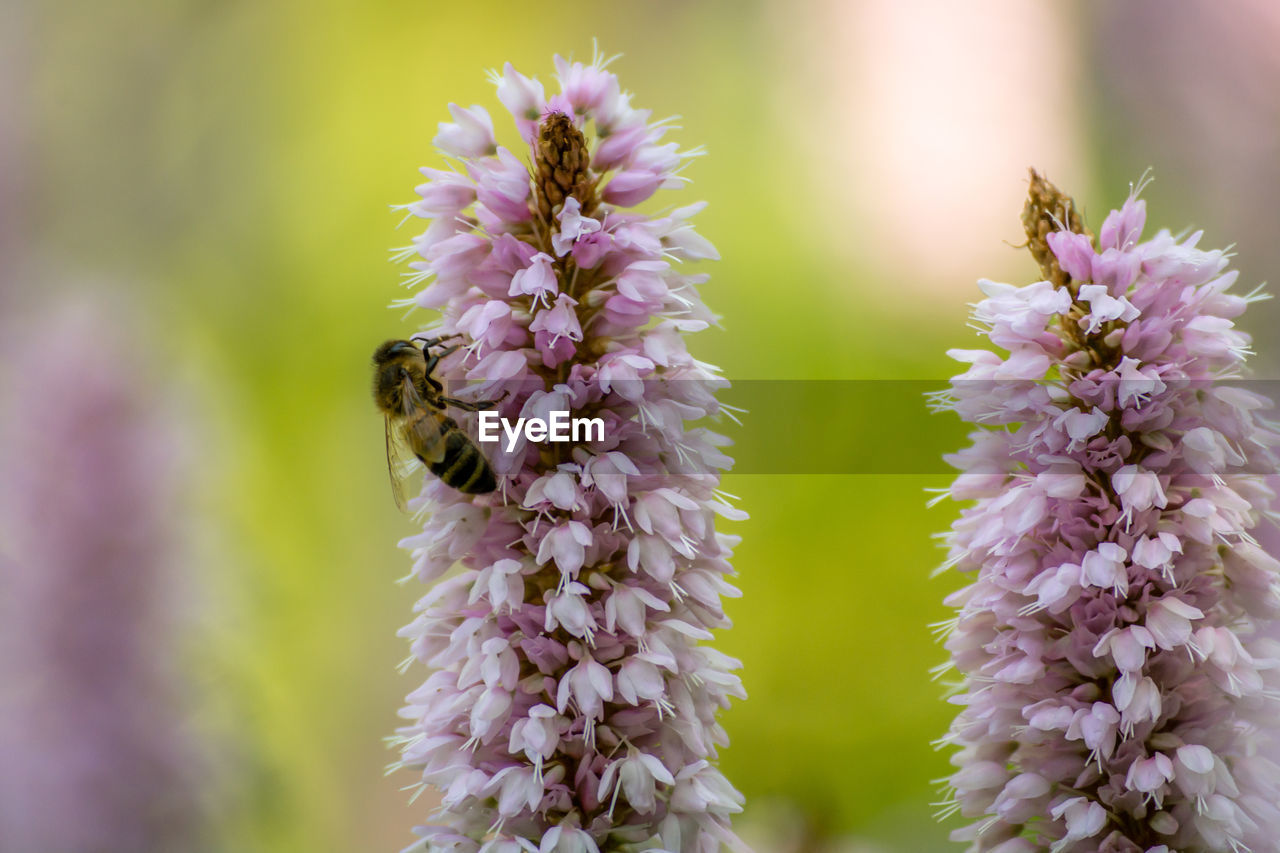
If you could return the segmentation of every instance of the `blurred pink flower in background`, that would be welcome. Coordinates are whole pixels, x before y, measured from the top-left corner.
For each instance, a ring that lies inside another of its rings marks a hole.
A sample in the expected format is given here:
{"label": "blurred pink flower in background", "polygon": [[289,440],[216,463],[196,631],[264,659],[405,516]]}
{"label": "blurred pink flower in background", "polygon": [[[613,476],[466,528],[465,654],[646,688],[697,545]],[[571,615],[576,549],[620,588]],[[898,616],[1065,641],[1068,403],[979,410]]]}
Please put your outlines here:
{"label": "blurred pink flower in background", "polygon": [[[1151,195],[1191,213],[1210,232],[1237,244],[1242,275],[1267,281],[1280,261],[1280,244],[1275,239],[1280,178],[1280,57],[1274,46],[1280,41],[1280,6],[1268,0],[1236,0],[1230,4],[1188,3],[1172,15],[1159,0],[1137,0],[1120,4],[1092,3],[1082,29],[1090,73],[1099,81],[1093,108],[1099,144],[1109,155],[1100,164],[1113,176],[1154,167],[1156,174],[1177,180],[1163,180],[1152,187]],[[1273,325],[1279,306],[1269,304],[1259,330]],[[1274,366],[1277,357],[1265,346],[1259,353],[1264,363]]]}
{"label": "blurred pink flower in background", "polygon": [[[604,440],[543,446],[520,439],[511,450],[489,451],[499,491],[474,499],[430,478],[420,505],[430,514],[422,532],[402,543],[413,550],[417,578],[436,585],[419,604],[420,617],[404,630],[417,660],[434,670],[403,711],[410,724],[400,732],[401,762],[444,793],[437,825],[417,828],[429,850],[539,851],[657,850],[704,853],[742,846],[728,826],[743,800],[712,762],[727,739],[715,715],[743,692],[732,659],[701,643],[729,624],[720,597],[738,593],[727,581],[734,538],[715,531],[715,514],[742,519],[718,491],[719,469],[728,467],[720,436],[684,424],[720,411],[713,392],[724,384],[713,368],[690,357],[683,338],[713,322],[696,289],[706,278],[679,271],[681,263],[718,257],[690,223],[700,204],[650,214],[629,210],[665,187],[679,187],[686,154],[663,140],[671,125],[649,120],[599,59],[588,65],[555,58],[561,92],[547,99],[542,84],[507,66],[493,81],[530,149],[533,170],[494,139],[494,125],[484,107],[453,107],[434,142],[457,164],[452,170],[430,170],[410,211],[432,222],[403,254],[416,257],[410,283],[431,282],[406,302],[442,311],[429,335],[458,335],[461,349],[446,357],[437,373],[448,382],[482,381],[479,397],[503,398],[498,410],[509,420],[561,410],[605,420]],[[460,561],[462,573],[439,579]]]}
{"label": "blurred pink flower in background", "polygon": [[942,289],[971,271],[1008,269],[1014,254],[991,234],[1019,239],[1006,214],[1022,195],[1021,170],[1034,161],[1076,183],[1086,176],[1081,157],[1086,126],[1077,102],[1080,65],[1066,7],[1043,4],[1010,4],[987,0],[971,3],[826,0],[805,6],[805,16],[797,16],[792,4],[772,4],[786,62],[775,75],[780,114],[788,120],[784,130],[804,156],[799,163],[807,209],[806,226],[821,237],[822,252],[835,251],[856,270],[892,258],[879,273],[894,280],[893,291]]}
{"label": "blurred pink flower in background", "polygon": [[952,351],[953,358],[970,365],[943,401],[967,422],[983,426],[951,461],[961,470],[949,492],[955,500],[973,500],[947,535],[950,566],[977,577],[948,600],[960,610],[945,642],[962,680],[952,700],[963,707],[944,742],[958,746],[948,808],[975,822],[953,834],[974,852],[1271,850],[1280,827],[1280,768],[1272,762],[1280,671],[1280,645],[1272,639],[1280,612],[1280,562],[1260,548],[1254,535],[1273,522],[1276,432],[1262,414],[1272,401],[1229,380],[1241,378],[1251,339],[1233,324],[1253,299],[1231,292],[1237,276],[1222,251],[1198,248],[1199,234],[1177,239],[1165,230],[1142,242],[1147,209],[1135,195],[1106,218],[1095,241],[1085,230],[1069,199],[1035,176],[1024,224],[1046,280],[1022,287],[984,281],[974,317],[1005,357],[989,349]]}
{"label": "blurred pink flower in background", "polygon": [[8,315],[3,346],[3,421],[0,438],[0,685],[0,849],[11,851],[120,851],[201,849],[197,751],[182,728],[171,609],[175,424],[158,415],[142,361],[123,344],[122,312],[86,303]]}

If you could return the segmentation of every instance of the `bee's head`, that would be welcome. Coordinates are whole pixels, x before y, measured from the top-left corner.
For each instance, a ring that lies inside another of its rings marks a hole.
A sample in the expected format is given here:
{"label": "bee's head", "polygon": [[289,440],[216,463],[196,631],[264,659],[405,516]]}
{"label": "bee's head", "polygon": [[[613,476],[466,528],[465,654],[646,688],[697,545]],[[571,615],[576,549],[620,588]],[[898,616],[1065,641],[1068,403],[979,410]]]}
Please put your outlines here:
{"label": "bee's head", "polygon": [[409,340],[388,340],[378,347],[373,356],[373,361],[376,366],[380,366],[406,358],[422,358],[422,350]]}

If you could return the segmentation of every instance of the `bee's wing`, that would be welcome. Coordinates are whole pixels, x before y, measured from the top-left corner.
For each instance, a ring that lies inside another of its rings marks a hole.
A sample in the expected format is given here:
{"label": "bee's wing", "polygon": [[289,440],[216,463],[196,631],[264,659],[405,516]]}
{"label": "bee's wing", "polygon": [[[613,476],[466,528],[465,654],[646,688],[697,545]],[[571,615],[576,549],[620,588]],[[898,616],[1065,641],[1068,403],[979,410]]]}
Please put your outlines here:
{"label": "bee's wing", "polygon": [[403,422],[388,414],[386,418],[386,449],[388,469],[394,498],[397,506],[402,511],[407,511],[406,485],[418,463],[417,457],[409,447],[403,433]]}
{"label": "bee's wing", "polygon": [[403,437],[412,454],[428,465],[443,461],[447,447],[446,434],[452,423],[438,404],[425,402],[411,381],[406,380],[403,384],[404,418]]}
{"label": "bee's wing", "polygon": [[407,511],[408,483],[419,464],[419,455],[415,450],[413,436],[408,434],[415,415],[423,408],[423,402],[412,382],[406,377],[401,384],[402,412],[398,415],[388,413],[385,419],[386,452],[388,468],[393,494],[397,507],[402,511]]}
{"label": "bee's wing", "polygon": [[447,417],[443,411],[424,407],[419,413],[406,422],[404,429],[405,439],[415,456],[427,464],[435,464],[444,460],[447,446]]}

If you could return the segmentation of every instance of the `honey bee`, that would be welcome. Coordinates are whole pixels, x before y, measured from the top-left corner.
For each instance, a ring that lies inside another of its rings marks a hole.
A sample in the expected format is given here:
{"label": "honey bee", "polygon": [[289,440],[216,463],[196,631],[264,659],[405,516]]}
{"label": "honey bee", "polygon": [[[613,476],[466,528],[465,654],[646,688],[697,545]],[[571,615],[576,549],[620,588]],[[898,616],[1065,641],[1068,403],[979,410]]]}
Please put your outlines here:
{"label": "honey bee", "polygon": [[432,350],[448,337],[421,340],[421,347],[408,340],[389,340],[378,347],[373,356],[373,398],[385,416],[388,466],[397,507],[405,508],[405,482],[415,466],[415,458],[448,485],[464,493],[477,494],[492,492],[496,487],[496,478],[487,460],[474,442],[445,411],[448,404],[467,411],[478,411],[492,407],[500,400],[469,402],[443,396],[443,384],[431,374],[441,359],[458,349],[459,345],[446,346],[432,354]]}

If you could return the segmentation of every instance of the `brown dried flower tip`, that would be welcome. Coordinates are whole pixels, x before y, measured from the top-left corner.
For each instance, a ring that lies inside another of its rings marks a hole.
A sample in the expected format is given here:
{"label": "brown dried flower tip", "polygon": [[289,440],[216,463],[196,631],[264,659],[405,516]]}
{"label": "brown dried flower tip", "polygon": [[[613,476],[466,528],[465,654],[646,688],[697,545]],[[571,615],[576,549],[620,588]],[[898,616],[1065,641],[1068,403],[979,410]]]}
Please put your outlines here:
{"label": "brown dried flower tip", "polygon": [[1047,235],[1064,228],[1074,233],[1093,236],[1084,224],[1071,198],[1031,168],[1029,193],[1022,215],[1022,222],[1028,241],[1027,246],[1047,279],[1057,287],[1065,286],[1071,281],[1070,277],[1059,265],[1047,242]]}
{"label": "brown dried flower tip", "polygon": [[547,114],[540,126],[535,165],[536,169],[537,203],[543,219],[549,222],[554,208],[571,195],[579,200],[583,215],[590,215],[596,206],[594,181],[589,174],[588,166],[590,158],[585,137],[569,116],[558,112]]}

